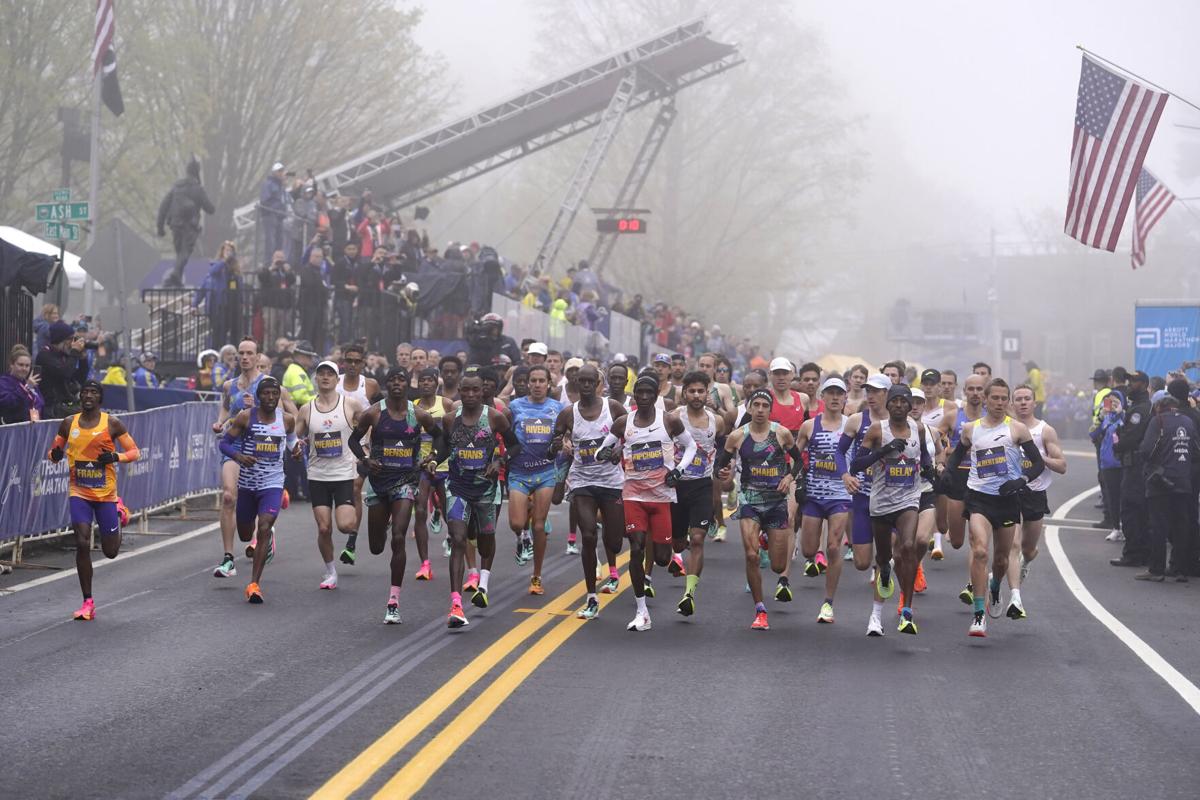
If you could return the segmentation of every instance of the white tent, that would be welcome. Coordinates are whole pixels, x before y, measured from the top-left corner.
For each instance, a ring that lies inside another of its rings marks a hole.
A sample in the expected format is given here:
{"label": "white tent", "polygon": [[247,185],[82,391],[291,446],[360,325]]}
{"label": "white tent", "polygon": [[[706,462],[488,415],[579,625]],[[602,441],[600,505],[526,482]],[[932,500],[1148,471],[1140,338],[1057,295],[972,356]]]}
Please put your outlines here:
{"label": "white tent", "polygon": [[[57,256],[60,248],[55,244],[51,243],[12,227],[0,226],[0,238],[25,251]],[[80,256],[67,250],[64,254],[64,267],[71,289],[82,290],[88,275],[80,265]],[[103,291],[103,287],[99,282],[92,280],[95,291]]]}

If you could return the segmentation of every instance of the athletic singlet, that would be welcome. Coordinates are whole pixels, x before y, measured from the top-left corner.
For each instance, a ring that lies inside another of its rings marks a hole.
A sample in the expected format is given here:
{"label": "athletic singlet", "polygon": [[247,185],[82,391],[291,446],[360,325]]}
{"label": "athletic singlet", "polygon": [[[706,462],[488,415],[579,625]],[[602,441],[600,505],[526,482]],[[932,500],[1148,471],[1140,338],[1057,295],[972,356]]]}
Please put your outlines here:
{"label": "athletic singlet", "polygon": [[[863,439],[872,422],[869,408],[864,407],[861,412],[860,424],[856,432],[851,446],[846,455],[847,463],[851,462],[862,445]],[[872,467],[854,474],[860,483],[860,491],[856,494],[870,496],[872,491],[872,478],[875,467]]]}
{"label": "athletic singlet", "polygon": [[[908,436],[904,439],[905,447],[901,453],[891,453],[876,464],[876,478],[873,483],[869,506],[870,513],[875,517],[911,508],[915,510],[919,507],[921,490],[920,481],[921,460],[919,423],[910,419]],[[881,446],[885,446],[896,438],[890,426],[890,418],[880,419],[881,433]]]}
{"label": "athletic singlet", "polygon": [[738,451],[741,467],[740,502],[755,505],[769,505],[785,501],[787,496],[777,488],[780,481],[788,471],[786,455],[779,443],[777,432],[780,426],[778,422],[771,422],[765,439],[760,442],[753,439],[749,422],[743,427],[744,437]]}
{"label": "athletic singlet", "polygon": [[[934,464],[936,455],[936,446],[935,439],[938,434],[927,426],[926,427],[924,442],[924,448],[930,464]],[[933,491],[933,483],[923,476],[919,480],[922,494]]]}
{"label": "athletic singlet", "polygon": [[553,466],[556,461],[548,453],[553,437],[555,422],[563,407],[559,402],[547,396],[540,404],[527,397],[514,399],[509,407],[511,412],[516,435],[522,447],[509,467],[511,473],[529,474],[546,470]]}
{"label": "athletic singlet", "polygon": [[258,408],[250,408],[248,427],[240,439],[240,453],[256,458],[254,465],[239,467],[238,488],[253,491],[284,487],[284,471],[283,460],[287,436],[283,408],[276,406],[274,420],[261,421]]}
{"label": "athletic singlet", "polygon": [[[1048,468],[1044,468],[1037,478],[1029,482],[1028,488],[1033,491],[1046,491],[1050,486],[1053,479],[1053,472]],[[1047,454],[1043,439],[1046,422],[1039,419],[1036,424],[1029,428],[1032,439],[1044,459]],[[1022,453],[1021,462],[1022,470],[1032,468],[1032,463]]]}
{"label": "athletic singlet", "polygon": [[417,421],[414,402],[406,400],[405,417],[399,420],[393,418],[389,412],[385,400],[380,400],[377,404],[379,408],[379,417],[372,430],[370,457],[379,462],[382,468],[379,473],[368,475],[373,490],[380,495],[390,491],[395,485],[414,484],[419,480],[419,447],[421,427]]}
{"label": "athletic singlet", "polygon": [[921,421],[928,428],[934,428],[938,427],[945,416],[945,408],[942,400],[938,400],[936,405],[922,413],[921,417]]}
{"label": "athletic singlet", "polygon": [[986,427],[986,416],[977,421],[973,430],[971,445],[972,463],[967,484],[969,489],[991,495],[998,495],[1001,484],[1020,475],[1022,455],[1012,439],[1010,426],[1011,418],[1006,416],[997,426]]}
{"label": "athletic singlet", "polygon": [[314,398],[309,405],[307,468],[309,479],[323,481],[341,481],[356,478],[356,460],[348,445],[352,428],[346,417],[345,398],[339,394],[333,409],[327,412],[320,411],[317,406],[318,398]]}
{"label": "athletic singlet", "polygon": [[770,390],[773,400],[770,416],[770,421],[778,423],[795,435],[808,417],[806,408],[799,403],[797,392],[790,392],[793,402],[790,406],[781,404],[777,395],[774,390]]}
{"label": "athletic singlet", "polygon": [[371,404],[370,400],[367,396],[365,387],[367,379],[365,376],[360,375],[358,379],[358,385],[356,389],[352,390],[346,389],[345,385],[346,375],[342,373],[339,377],[337,389],[338,393],[343,396],[352,397],[358,400],[364,409],[369,408]]}
{"label": "athletic singlet", "polygon": [[[951,451],[956,448],[961,440],[962,427],[972,421],[967,415],[963,407],[958,407],[955,425],[951,434],[949,446]],[[959,469],[971,469],[972,455],[969,451],[963,458],[959,465]]]}
{"label": "athletic singlet", "polygon": [[584,487],[622,489],[624,482],[624,473],[621,465],[606,461],[597,461],[595,457],[610,429],[613,421],[607,399],[602,399],[600,413],[596,420],[586,420],[580,412],[578,402],[572,404],[573,422],[571,436],[573,456],[568,475],[567,484],[569,490]]}
{"label": "athletic singlet", "polygon": [[497,449],[497,443],[490,424],[489,407],[481,407],[479,418],[472,426],[462,423],[462,406],[456,410],[454,423],[450,436],[450,449],[448,478],[450,491],[454,496],[470,502],[490,502],[495,494],[497,483],[495,479],[486,477],[485,473]]}
{"label": "athletic singlet", "polygon": [[[427,411],[434,420],[437,427],[441,428],[443,419],[445,415],[445,409],[442,396],[435,394],[433,407],[427,408],[417,405],[421,410]],[[420,440],[420,460],[424,461],[433,451],[433,436],[422,429]],[[446,472],[448,461],[443,461],[437,468],[437,472]]]}
{"label": "athletic singlet", "polygon": [[680,414],[680,418],[686,430],[692,435],[697,447],[697,451],[690,464],[682,466],[682,480],[695,480],[707,478],[711,479],[716,452],[716,438],[717,428],[715,415],[709,408],[704,408],[708,424],[703,428],[694,427],[691,423],[689,415],[686,409]]}
{"label": "athletic singlet", "polygon": [[827,501],[832,500],[850,500],[850,496],[838,472],[834,455],[847,418],[841,417],[842,423],[835,429],[824,429],[821,416],[815,416],[813,430],[806,449],[808,455],[806,480],[808,497],[815,500]]}
{"label": "athletic singlet", "polygon": [[98,424],[92,428],[84,428],[79,425],[79,413],[72,416],[65,450],[69,469],[69,495],[92,501],[103,502],[115,502],[117,497],[115,464],[101,464],[96,461],[102,453],[116,449],[109,430],[109,414],[100,411]]}
{"label": "athletic singlet", "polygon": [[243,410],[258,407],[257,390],[260,382],[266,376],[260,373],[245,390],[237,388],[237,382],[240,376],[231,379],[225,392],[229,397],[229,404],[230,418],[234,417]]}
{"label": "athletic singlet", "polygon": [[665,480],[666,473],[675,467],[675,451],[673,439],[667,432],[663,410],[655,409],[655,415],[651,424],[645,427],[637,427],[635,415],[627,415],[623,449],[623,461],[625,472],[623,499],[633,501],[674,503],[676,499],[675,489],[666,485]]}

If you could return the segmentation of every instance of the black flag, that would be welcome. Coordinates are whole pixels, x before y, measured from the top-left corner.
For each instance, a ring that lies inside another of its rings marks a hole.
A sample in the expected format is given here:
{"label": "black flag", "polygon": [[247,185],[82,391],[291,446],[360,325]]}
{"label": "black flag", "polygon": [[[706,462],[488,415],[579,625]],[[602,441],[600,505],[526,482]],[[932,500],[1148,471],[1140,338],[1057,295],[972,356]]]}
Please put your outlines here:
{"label": "black flag", "polygon": [[124,105],[118,80],[115,54],[110,47],[105,53],[103,59],[101,86],[101,97],[104,103],[114,115],[119,116],[124,112]]}

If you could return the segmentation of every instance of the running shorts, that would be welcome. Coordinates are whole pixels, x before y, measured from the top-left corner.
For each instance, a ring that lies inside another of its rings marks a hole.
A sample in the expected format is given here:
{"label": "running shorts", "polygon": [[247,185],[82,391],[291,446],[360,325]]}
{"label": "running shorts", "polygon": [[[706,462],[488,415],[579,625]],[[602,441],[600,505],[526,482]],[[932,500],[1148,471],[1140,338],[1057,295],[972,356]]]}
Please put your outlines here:
{"label": "running shorts", "polygon": [[686,539],[690,529],[707,529],[713,520],[715,510],[711,477],[692,480],[680,480],[676,486],[677,502],[671,505],[672,531],[674,539]]}
{"label": "running shorts", "polygon": [[671,503],[665,502],[650,502],[624,499],[623,504],[626,534],[639,531],[647,533],[655,544],[669,544],[672,537]]}
{"label": "running shorts", "polygon": [[770,503],[761,504],[742,501],[733,517],[739,519],[746,519],[756,521],[762,531],[789,529],[788,504],[786,498]]}
{"label": "running shorts", "polygon": [[498,506],[490,497],[477,501],[471,501],[448,494],[446,516],[447,520],[466,523],[470,528],[474,522],[474,532],[480,535],[489,536],[495,534],[495,528]]}
{"label": "running shorts", "polygon": [[102,536],[119,534],[120,530],[120,520],[116,501],[94,501],[79,497],[71,496],[69,500],[70,517],[72,525],[84,525],[91,526],[94,520],[99,527]]}
{"label": "running shorts", "polygon": [[952,473],[949,486],[945,494],[948,498],[961,502],[965,500],[967,489],[967,481],[971,470],[962,468],[957,468]]}
{"label": "running shorts", "polygon": [[871,515],[870,519],[873,524],[885,524],[890,528],[895,529],[898,520],[901,515],[907,512],[916,512],[919,510],[914,507],[909,507],[880,515]]}
{"label": "running shorts", "polygon": [[283,488],[278,487],[257,490],[238,488],[235,514],[237,523],[241,524],[254,522],[258,516],[265,516],[276,517],[281,507]]}
{"label": "running shorts", "polygon": [[353,504],[353,479],[333,481],[309,480],[309,488],[310,502],[313,507],[335,507]]}
{"label": "running shorts", "polygon": [[538,489],[553,489],[558,481],[557,469],[552,465],[550,467],[534,472],[519,472],[515,470],[510,470],[508,476],[508,486],[510,494],[515,491],[527,495],[533,495]]}
{"label": "running shorts", "polygon": [[936,496],[933,491],[921,492],[919,503],[919,512],[934,509],[936,502],[935,500]]}
{"label": "running shorts", "polygon": [[852,545],[859,545],[872,544],[874,539],[869,510],[869,494],[857,493],[852,496],[851,506],[850,540]]}
{"label": "running shorts", "polygon": [[1025,490],[1018,493],[1021,522],[1039,521],[1049,514],[1047,495],[1045,490]]}
{"label": "running shorts", "polygon": [[370,507],[381,504],[386,500],[389,505],[402,500],[415,501],[417,492],[417,483],[397,483],[381,495],[377,494],[369,478],[364,484],[363,499],[364,504]]}
{"label": "running shorts", "polygon": [[802,516],[828,520],[834,514],[846,513],[850,511],[851,501],[836,499],[818,499],[808,498],[803,508]]}
{"label": "running shorts", "polygon": [[567,497],[572,500],[577,497],[589,497],[593,499],[598,503],[607,501],[611,502],[615,501],[622,502],[622,490],[618,488],[589,486],[581,486],[571,489]]}
{"label": "running shorts", "polygon": [[968,490],[965,502],[964,514],[969,519],[972,514],[982,514],[994,528],[1010,527],[1020,521],[1021,517],[1020,501],[1017,494],[1004,496],[987,494],[974,490]]}

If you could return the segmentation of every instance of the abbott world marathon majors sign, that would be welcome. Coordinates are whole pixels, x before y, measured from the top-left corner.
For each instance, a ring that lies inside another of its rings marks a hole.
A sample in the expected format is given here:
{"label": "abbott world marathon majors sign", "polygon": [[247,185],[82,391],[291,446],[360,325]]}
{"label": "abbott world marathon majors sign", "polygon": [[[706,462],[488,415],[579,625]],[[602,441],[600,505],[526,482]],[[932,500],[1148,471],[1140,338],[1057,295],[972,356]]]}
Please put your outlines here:
{"label": "abbott world marathon majors sign", "polygon": [[[1185,363],[1200,361],[1200,300],[1194,301],[1139,301],[1135,310],[1135,325],[1134,340],[1136,369],[1141,370],[1152,376],[1166,376],[1169,372],[1179,370]],[[1192,369],[1189,363],[1189,375],[1194,379],[1200,378],[1200,370]]]}

